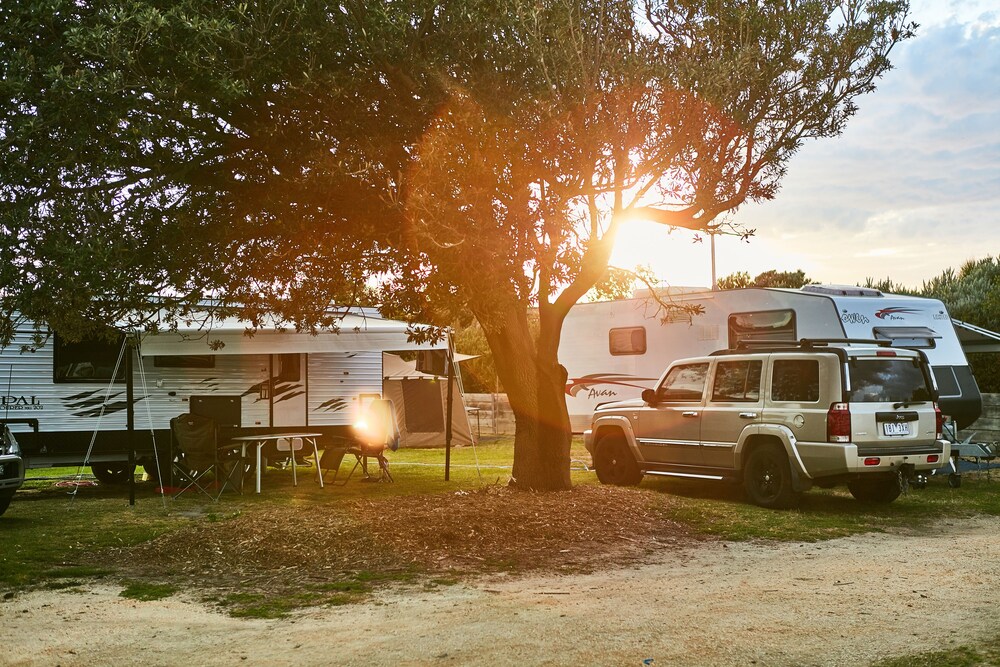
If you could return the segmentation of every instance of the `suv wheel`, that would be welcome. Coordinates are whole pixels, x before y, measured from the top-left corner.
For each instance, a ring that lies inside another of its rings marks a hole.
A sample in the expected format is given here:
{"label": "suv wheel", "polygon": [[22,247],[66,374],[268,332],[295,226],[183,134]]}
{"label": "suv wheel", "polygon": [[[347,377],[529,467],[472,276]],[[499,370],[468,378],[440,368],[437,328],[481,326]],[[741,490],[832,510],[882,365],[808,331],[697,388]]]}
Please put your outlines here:
{"label": "suv wheel", "polygon": [[754,504],[768,508],[790,508],[798,503],[800,494],[793,489],[788,458],[783,448],[776,444],[770,443],[756,447],[752,450],[744,470],[744,486],[747,496]]}
{"label": "suv wheel", "polygon": [[901,493],[902,489],[898,475],[893,473],[866,476],[848,483],[848,488],[853,497],[860,502],[878,504],[888,504],[895,500]]}
{"label": "suv wheel", "polygon": [[638,466],[623,437],[619,435],[609,434],[601,437],[595,449],[594,464],[599,481],[603,483],[621,486],[629,486],[636,485],[641,481],[642,473]]}

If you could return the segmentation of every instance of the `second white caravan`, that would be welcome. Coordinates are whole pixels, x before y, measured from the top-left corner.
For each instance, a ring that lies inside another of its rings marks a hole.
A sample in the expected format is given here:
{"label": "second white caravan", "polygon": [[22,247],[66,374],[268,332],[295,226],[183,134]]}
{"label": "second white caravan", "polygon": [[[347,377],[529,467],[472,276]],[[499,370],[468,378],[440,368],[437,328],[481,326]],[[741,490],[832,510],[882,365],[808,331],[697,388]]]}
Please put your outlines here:
{"label": "second white caravan", "polygon": [[941,410],[963,428],[974,422],[981,412],[981,395],[944,304],[939,300],[883,293],[874,289],[814,284],[798,289],[756,288],[735,290],[684,292],[669,296],[676,304],[701,306],[702,314],[665,314],[650,298],[576,304],[565,320],[558,358],[568,371],[566,397],[574,432],[586,430],[595,408],[601,404],[638,397],[643,389],[653,387],[663,370],[675,359],[703,355],[753,340],[846,339],[890,340],[893,346],[922,349],[930,362],[940,396]]}

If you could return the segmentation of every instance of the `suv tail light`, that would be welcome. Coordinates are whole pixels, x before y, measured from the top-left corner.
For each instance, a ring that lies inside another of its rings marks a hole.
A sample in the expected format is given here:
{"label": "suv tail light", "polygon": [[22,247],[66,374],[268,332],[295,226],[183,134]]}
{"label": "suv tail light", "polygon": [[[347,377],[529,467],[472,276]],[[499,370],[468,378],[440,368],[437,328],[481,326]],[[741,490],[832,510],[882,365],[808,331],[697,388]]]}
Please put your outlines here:
{"label": "suv tail light", "polygon": [[936,425],[936,439],[943,439],[943,434],[944,416],[942,413],[940,408],[935,401],[934,405]]}
{"label": "suv tail light", "polygon": [[828,442],[851,442],[851,416],[848,403],[833,403],[829,409],[827,419],[827,438]]}

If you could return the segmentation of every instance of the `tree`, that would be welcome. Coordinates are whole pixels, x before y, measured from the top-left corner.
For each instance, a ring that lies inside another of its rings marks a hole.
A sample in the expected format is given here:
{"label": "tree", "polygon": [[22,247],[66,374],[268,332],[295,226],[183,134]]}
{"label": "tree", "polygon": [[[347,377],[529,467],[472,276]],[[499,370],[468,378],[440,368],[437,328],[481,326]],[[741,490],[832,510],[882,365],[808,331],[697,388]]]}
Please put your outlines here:
{"label": "tree", "polygon": [[771,287],[790,288],[800,288],[806,285],[815,284],[815,281],[807,277],[801,269],[792,272],[769,270],[759,274],[752,280],[747,272],[738,272],[720,279],[718,285],[720,289],[737,289],[754,287],[761,288]]}
{"label": "tree", "polygon": [[734,0],[462,0],[442,4],[425,0],[327,3],[320,0],[223,1],[56,0],[0,7],[0,123],[3,244],[14,264],[4,269],[3,307],[74,335],[93,321],[143,316],[153,293],[177,316],[207,295],[254,324],[272,316],[305,329],[337,326],[329,304],[355,302],[369,277],[381,276],[383,305],[388,312],[443,325],[472,315],[482,328],[516,417],[514,477],[522,488],[557,489],[569,487],[569,424],[557,351],[564,318],[572,305],[604,278],[616,231],[637,215],[676,227],[714,231],[718,215],[775,195],[791,155],[807,139],[836,136],[889,64],[887,57],[895,43],[912,35],[905,1],[817,0],[757,4]]}
{"label": "tree", "polygon": [[924,282],[919,290],[920,295],[939,299],[945,303],[952,317],[995,331],[1000,330],[1000,260],[991,256],[978,260],[969,260],[962,265],[957,272],[949,268],[936,277]]}

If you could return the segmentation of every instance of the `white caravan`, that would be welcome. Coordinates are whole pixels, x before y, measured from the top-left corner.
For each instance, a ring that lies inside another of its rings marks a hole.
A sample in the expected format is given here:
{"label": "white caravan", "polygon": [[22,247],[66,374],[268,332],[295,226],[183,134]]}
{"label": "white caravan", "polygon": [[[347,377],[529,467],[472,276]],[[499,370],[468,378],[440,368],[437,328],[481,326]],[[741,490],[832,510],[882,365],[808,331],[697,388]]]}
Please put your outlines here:
{"label": "white caravan", "polygon": [[704,309],[702,315],[672,314],[666,316],[650,298],[576,304],[565,320],[558,358],[568,371],[566,394],[573,430],[578,433],[589,427],[591,415],[599,404],[638,397],[643,389],[653,387],[663,370],[675,359],[704,355],[748,341],[849,338],[890,340],[894,346],[922,349],[932,366],[943,412],[955,419],[960,429],[972,423],[981,413],[981,395],[945,306],[939,300],[888,294],[873,289],[830,285],[812,285],[798,289],[756,288],[722,291],[703,291],[674,293],[667,298],[681,305],[697,305]]}
{"label": "white caravan", "polygon": [[70,344],[54,334],[32,352],[34,328],[29,324],[20,327],[10,345],[0,350],[0,424],[6,423],[18,437],[26,467],[80,465],[94,441],[89,460],[96,473],[111,478],[124,469],[130,450],[135,449],[140,464],[152,462],[154,435],[158,453],[164,457],[169,441],[169,419],[189,411],[213,417],[221,428],[248,434],[307,428],[328,437],[348,434],[368,400],[383,396],[382,352],[448,348],[448,341],[415,345],[407,340],[408,324],[381,318],[375,311],[356,309],[342,321],[338,332],[305,333],[265,327],[246,337],[246,323],[232,320],[215,323],[209,332],[195,325],[175,331],[141,335],[139,359],[129,379],[121,353],[124,336],[117,343],[93,340]]}

